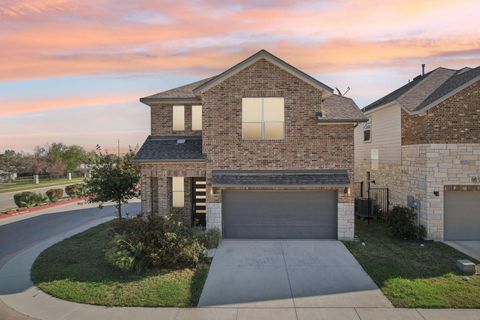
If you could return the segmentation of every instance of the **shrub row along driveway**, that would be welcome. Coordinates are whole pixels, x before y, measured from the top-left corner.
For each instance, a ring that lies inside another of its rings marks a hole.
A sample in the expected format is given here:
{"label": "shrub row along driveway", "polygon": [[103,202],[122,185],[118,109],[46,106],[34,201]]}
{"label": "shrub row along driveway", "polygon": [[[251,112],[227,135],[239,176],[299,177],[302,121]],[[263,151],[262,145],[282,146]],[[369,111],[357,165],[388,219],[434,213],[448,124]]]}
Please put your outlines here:
{"label": "shrub row along driveway", "polygon": [[392,307],[390,303],[341,242],[337,241],[307,240],[224,240],[216,251],[198,306],[239,307]]}

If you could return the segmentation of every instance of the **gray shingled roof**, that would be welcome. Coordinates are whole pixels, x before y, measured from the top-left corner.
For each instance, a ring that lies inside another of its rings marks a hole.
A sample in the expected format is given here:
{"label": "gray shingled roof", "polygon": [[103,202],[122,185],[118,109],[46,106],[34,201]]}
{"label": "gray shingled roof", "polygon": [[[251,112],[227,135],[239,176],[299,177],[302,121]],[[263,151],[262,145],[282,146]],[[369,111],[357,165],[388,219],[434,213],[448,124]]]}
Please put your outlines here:
{"label": "gray shingled roof", "polygon": [[451,77],[440,86],[417,107],[416,110],[419,110],[440,99],[454,90],[477,77],[480,76],[480,66],[473,69],[469,68],[464,68],[459,70],[456,74]]}
{"label": "gray shingled roof", "polygon": [[396,101],[404,108],[409,111],[417,111],[430,104],[436,101],[467,82],[478,76],[480,72],[478,67],[473,69],[466,67],[459,70],[455,70],[443,68],[438,68],[422,76],[418,76],[412,81],[381,98],[362,109],[365,112],[376,108],[391,102]]}
{"label": "gray shingled roof", "polygon": [[327,122],[332,120],[339,121],[345,120],[346,121],[367,121],[367,119],[352,99],[350,98],[334,94],[332,94],[324,100],[321,106],[322,111],[321,116],[317,113],[318,120]]}
{"label": "gray shingled roof", "polygon": [[140,99],[169,99],[190,98],[196,98],[195,94],[193,93],[193,89],[199,86],[215,77],[212,77],[204,79],[195,82],[165,91],[149,96]]}
{"label": "gray shingled roof", "polygon": [[282,186],[295,185],[316,185],[345,186],[349,185],[350,181],[346,170],[212,170],[212,180],[214,186],[244,185],[247,186],[271,186],[278,185]]}
{"label": "gray shingled roof", "polygon": [[[137,153],[135,157],[135,161],[201,161],[205,160],[205,156],[202,153],[202,140],[200,136],[182,136],[176,137],[168,136],[170,137],[158,136],[149,136]],[[180,143],[178,142],[185,139],[185,143]]]}

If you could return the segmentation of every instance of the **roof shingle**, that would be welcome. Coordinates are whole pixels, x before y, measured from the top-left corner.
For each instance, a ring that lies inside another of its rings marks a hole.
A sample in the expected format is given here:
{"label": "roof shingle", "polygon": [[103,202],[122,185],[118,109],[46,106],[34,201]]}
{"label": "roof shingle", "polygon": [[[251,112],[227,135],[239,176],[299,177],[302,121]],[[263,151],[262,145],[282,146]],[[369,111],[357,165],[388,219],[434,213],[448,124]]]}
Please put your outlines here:
{"label": "roof shingle", "polygon": [[316,186],[320,185],[341,186],[345,186],[349,185],[350,181],[346,170],[212,170],[212,176],[213,184],[217,186],[239,185],[252,186],[272,186],[277,185],[281,186],[296,185],[307,185]]}
{"label": "roof shingle", "polygon": [[181,136],[177,137],[149,136],[137,153],[135,157],[135,161],[201,161],[205,160],[205,156],[202,153],[202,140],[200,136]]}

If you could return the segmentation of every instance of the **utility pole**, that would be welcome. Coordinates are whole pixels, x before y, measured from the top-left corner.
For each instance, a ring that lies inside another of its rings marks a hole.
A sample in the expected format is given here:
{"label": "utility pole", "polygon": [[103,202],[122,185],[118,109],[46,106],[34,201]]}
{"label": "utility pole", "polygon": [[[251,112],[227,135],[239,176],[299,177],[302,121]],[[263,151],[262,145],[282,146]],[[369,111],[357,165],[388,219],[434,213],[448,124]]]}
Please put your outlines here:
{"label": "utility pole", "polygon": [[119,158],[120,156],[120,139],[118,139],[117,142],[117,154]]}

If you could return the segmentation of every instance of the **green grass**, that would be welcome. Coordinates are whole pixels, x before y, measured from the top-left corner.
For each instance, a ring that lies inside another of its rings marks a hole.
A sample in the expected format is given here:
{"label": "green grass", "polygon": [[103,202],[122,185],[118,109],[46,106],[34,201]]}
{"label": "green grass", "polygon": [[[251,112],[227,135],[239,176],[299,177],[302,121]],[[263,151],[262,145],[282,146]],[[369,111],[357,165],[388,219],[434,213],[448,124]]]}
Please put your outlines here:
{"label": "green grass", "polygon": [[[477,272],[480,266],[477,261],[440,242],[427,242],[421,247],[420,243],[395,240],[390,238],[386,230],[385,225],[374,223],[367,226],[366,222],[356,220],[356,235],[360,238],[360,242],[343,242],[395,307],[412,308],[480,308],[480,275],[465,277],[457,273],[455,263],[457,259],[468,259],[477,263]],[[364,247],[361,242],[365,243]]]}
{"label": "green grass", "polygon": [[16,182],[12,183],[0,184],[0,193],[5,193],[9,192],[22,191],[40,188],[60,185],[80,183],[82,182],[84,178],[74,178],[71,180],[66,179],[40,179],[39,184],[35,184],[31,181],[24,181]]}
{"label": "green grass", "polygon": [[49,248],[38,257],[32,268],[31,274],[32,280],[40,289],[53,296],[66,300],[89,304],[111,306],[181,307],[196,306],[208,273],[208,265],[203,265],[195,269],[163,270],[153,271],[143,274],[128,274],[122,273],[110,267],[104,259],[104,247],[111,237],[111,222],[107,222],[63,241]]}

